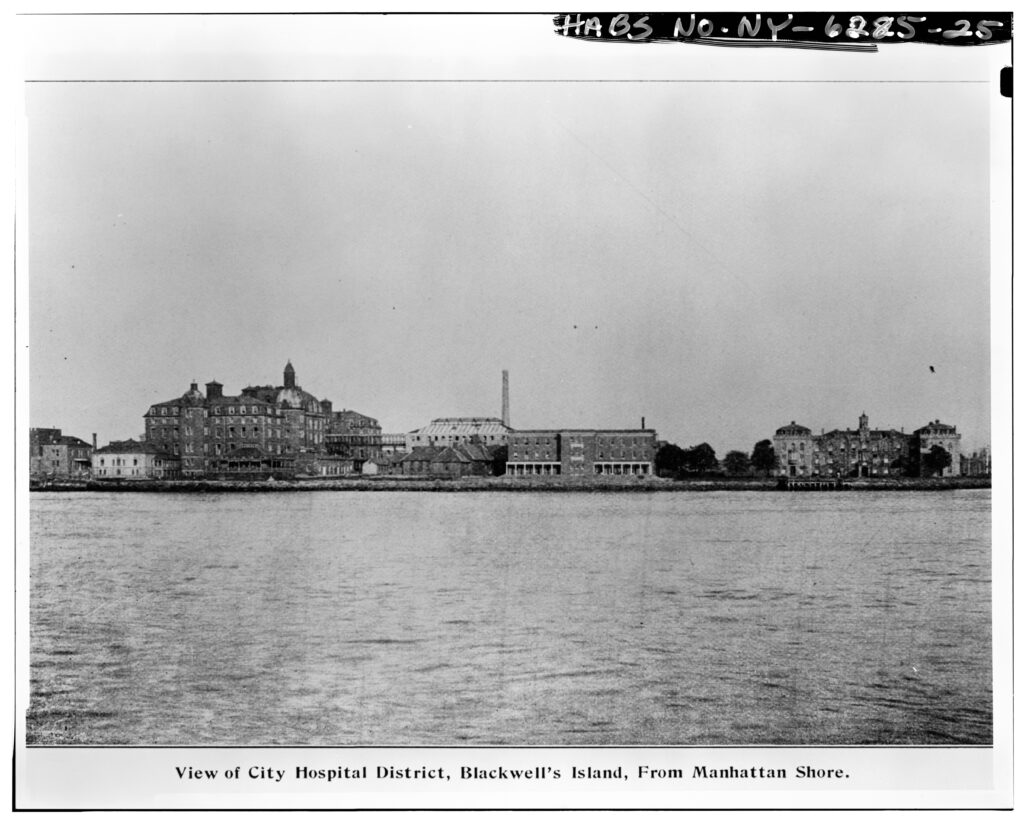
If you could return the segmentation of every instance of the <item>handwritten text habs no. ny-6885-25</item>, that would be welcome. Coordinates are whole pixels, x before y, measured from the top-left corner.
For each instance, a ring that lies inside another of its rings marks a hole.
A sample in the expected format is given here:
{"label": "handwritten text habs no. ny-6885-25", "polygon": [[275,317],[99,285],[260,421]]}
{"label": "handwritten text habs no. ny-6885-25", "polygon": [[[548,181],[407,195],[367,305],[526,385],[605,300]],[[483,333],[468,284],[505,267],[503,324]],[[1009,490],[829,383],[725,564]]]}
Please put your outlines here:
{"label": "handwritten text habs no. ny-6885-25", "polygon": [[625,13],[610,14],[567,13],[555,17],[556,32],[563,36],[611,41],[637,42],[652,41],[712,41],[724,44],[802,42],[807,44],[901,42],[913,41],[963,45],[1006,41],[1010,37],[1009,19],[969,19],[950,14],[930,15],[878,15],[796,14],[774,15],[724,13],[712,15],[659,13],[642,15]]}

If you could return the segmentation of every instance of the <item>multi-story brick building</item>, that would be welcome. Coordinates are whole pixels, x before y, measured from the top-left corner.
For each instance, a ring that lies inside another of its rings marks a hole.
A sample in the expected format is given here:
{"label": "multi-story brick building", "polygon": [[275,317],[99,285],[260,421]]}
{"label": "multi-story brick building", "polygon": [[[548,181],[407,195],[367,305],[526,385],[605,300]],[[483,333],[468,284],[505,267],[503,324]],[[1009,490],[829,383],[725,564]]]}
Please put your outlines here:
{"label": "multi-story brick building", "polygon": [[328,417],[325,438],[326,451],[331,455],[351,460],[353,472],[360,472],[363,464],[368,460],[379,461],[382,454],[382,430],[378,420],[352,410],[343,409],[331,413]]}
{"label": "multi-story brick building", "polygon": [[657,443],[657,431],[649,429],[596,430],[591,429],[516,430],[509,434],[506,476],[538,475],[589,476],[600,475],[653,475]]}
{"label": "multi-story brick building", "polygon": [[910,434],[892,429],[870,429],[867,414],[861,414],[857,429],[823,431],[815,436],[810,429],[794,422],[779,428],[772,439],[778,463],[776,475],[791,477],[829,476],[848,477],[887,477],[920,472],[922,455],[930,450],[932,444],[939,444],[952,456],[953,464],[942,473],[947,476],[959,474],[959,435],[954,427],[934,422]]}
{"label": "multi-story brick building", "polygon": [[30,428],[30,473],[32,477],[65,478],[84,478],[90,474],[92,446],[77,437],[63,435],[61,428]]}
{"label": "multi-story brick building", "polygon": [[289,362],[284,369],[284,385],[245,387],[238,396],[226,396],[219,381],[207,382],[205,396],[194,381],[182,397],[152,405],[145,414],[146,440],[161,452],[181,459],[181,474],[186,477],[319,473],[318,457],[327,455],[325,440],[326,422],[331,406],[330,401],[317,399],[296,384],[294,367]]}

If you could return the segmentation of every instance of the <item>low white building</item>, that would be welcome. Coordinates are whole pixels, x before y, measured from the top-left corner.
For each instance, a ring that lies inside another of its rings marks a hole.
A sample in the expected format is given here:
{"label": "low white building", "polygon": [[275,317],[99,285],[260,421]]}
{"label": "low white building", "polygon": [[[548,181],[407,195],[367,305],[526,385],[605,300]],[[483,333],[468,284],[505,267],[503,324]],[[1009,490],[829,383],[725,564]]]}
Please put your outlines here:
{"label": "low white building", "polygon": [[92,452],[92,474],[95,479],[113,479],[132,480],[173,478],[181,475],[181,461],[179,457],[168,454],[158,449],[151,442],[141,442],[130,439],[126,441],[113,442]]}

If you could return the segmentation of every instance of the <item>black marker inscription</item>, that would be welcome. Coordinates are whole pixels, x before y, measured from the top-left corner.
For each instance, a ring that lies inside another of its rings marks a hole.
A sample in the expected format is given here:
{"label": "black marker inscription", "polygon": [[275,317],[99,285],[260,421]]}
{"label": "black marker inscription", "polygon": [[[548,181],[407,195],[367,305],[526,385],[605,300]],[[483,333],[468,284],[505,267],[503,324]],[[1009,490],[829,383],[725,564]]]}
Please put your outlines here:
{"label": "black marker inscription", "polygon": [[868,13],[846,12],[822,13],[732,13],[722,12],[636,13],[590,13],[574,12],[554,16],[555,31],[559,36],[607,42],[684,42],[732,46],[772,46],[864,51],[877,51],[879,43],[919,42],[944,45],[982,45],[1009,41],[1012,36],[1012,14],[1007,12],[963,13]]}

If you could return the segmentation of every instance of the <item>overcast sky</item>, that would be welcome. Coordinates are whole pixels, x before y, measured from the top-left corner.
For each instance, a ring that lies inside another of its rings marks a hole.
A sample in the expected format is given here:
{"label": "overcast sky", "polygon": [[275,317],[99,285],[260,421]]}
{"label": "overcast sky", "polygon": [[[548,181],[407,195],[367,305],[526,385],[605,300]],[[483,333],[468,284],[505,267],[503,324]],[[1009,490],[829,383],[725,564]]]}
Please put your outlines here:
{"label": "overcast sky", "polygon": [[[105,441],[140,435],[146,408],[214,378],[232,395],[248,384],[277,384],[289,358],[305,390],[378,418],[387,432],[405,432],[442,415],[500,415],[501,369],[510,370],[513,427],[650,425],[674,443],[746,450],[793,419],[814,429],[854,426],[864,410],[874,426],[913,429],[935,418],[958,425],[968,448],[988,443],[990,406],[989,111],[994,51],[904,44],[873,55],[583,43],[553,36],[548,17],[461,18],[444,32],[441,18],[40,18],[29,23],[29,79],[388,79],[384,82],[31,83],[26,87],[31,423]],[[588,82],[403,82],[440,79],[588,80]],[[874,82],[892,78],[965,82]]]}

